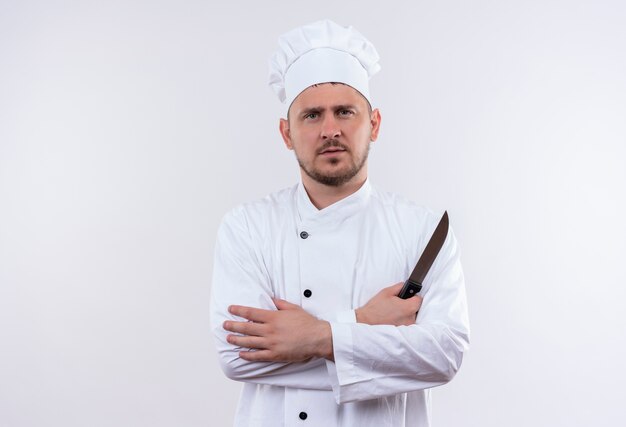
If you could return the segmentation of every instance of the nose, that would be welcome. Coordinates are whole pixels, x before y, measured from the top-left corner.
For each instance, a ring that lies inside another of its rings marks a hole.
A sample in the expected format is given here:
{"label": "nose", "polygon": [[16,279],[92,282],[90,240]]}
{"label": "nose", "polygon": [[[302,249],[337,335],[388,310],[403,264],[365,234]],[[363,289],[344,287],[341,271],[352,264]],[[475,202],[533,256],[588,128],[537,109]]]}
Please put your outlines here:
{"label": "nose", "polygon": [[339,123],[336,117],[331,114],[327,114],[324,118],[322,122],[321,134],[321,138],[325,140],[328,139],[336,139],[341,135],[341,131]]}

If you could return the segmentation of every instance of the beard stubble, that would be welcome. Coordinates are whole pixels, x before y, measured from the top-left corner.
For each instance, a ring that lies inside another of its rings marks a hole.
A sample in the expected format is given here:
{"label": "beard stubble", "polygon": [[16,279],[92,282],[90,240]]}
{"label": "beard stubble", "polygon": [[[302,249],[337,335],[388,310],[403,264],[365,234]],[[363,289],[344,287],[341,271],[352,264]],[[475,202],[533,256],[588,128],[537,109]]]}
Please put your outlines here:
{"label": "beard stubble", "polygon": [[[367,160],[371,143],[368,143],[366,150],[362,157],[362,158],[353,159],[351,167],[346,171],[327,174],[323,173],[315,168],[304,163],[296,153],[296,157],[301,169],[313,180],[324,185],[335,187],[341,186],[352,179],[363,167]],[[346,146],[335,139],[330,139],[319,149],[316,155],[318,155],[325,150],[332,147],[338,147],[344,149],[349,155],[353,153]],[[336,158],[332,158],[328,161],[333,165],[339,164],[340,160]]]}

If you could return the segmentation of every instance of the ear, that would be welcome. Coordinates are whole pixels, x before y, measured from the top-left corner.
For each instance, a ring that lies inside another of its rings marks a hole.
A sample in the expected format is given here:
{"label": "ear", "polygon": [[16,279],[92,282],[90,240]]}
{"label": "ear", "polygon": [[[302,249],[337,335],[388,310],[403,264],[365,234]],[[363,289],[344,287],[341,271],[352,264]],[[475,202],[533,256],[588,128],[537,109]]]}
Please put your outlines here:
{"label": "ear", "polygon": [[380,113],[378,109],[374,109],[371,114],[370,119],[371,129],[371,133],[370,138],[373,143],[374,140],[375,142],[378,137],[381,121],[381,117]]}
{"label": "ear", "polygon": [[279,128],[280,132],[286,147],[290,150],[293,150],[293,146],[290,135],[290,131],[288,119],[284,119],[282,118],[280,119]]}

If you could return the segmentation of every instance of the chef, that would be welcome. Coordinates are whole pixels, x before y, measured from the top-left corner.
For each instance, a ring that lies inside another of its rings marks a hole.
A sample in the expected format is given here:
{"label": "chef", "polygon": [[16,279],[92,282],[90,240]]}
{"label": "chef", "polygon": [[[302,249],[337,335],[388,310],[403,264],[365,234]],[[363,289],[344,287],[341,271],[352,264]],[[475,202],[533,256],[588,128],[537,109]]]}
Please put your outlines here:
{"label": "chef", "polygon": [[375,189],[368,179],[367,167],[370,144],[377,140],[382,114],[372,107],[368,79],[380,69],[376,48],[355,29],[326,20],[297,28],[280,37],[278,49],[270,61],[270,84],[286,108],[286,118],[280,119],[280,132],[286,147],[294,152],[302,176],[299,184],[235,208],[224,216],[217,235],[211,302],[211,325],[222,369],[229,378],[244,383],[235,419],[235,426],[348,426],[352,427],[411,426],[431,426],[430,390],[451,380],[460,367],[469,339],[469,326],[459,246],[451,228],[418,296],[406,299],[396,297],[436,227],[439,215],[402,197]]}

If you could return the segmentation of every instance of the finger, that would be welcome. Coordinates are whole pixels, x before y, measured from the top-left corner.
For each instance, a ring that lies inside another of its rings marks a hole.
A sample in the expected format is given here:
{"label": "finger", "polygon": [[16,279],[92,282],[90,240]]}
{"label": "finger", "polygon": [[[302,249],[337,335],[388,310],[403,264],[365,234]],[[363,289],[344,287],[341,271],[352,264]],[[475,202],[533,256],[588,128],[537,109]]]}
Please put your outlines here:
{"label": "finger", "polygon": [[401,290],[404,284],[404,282],[400,282],[398,283],[383,289],[383,293],[390,295],[397,296]]}
{"label": "finger", "polygon": [[277,298],[273,298],[273,300],[278,310],[298,309],[301,308],[299,305],[294,304],[282,299]]}
{"label": "finger", "polygon": [[249,361],[257,361],[268,362],[275,361],[272,354],[271,350],[259,350],[257,351],[243,351],[239,352],[239,356],[243,359]]}
{"label": "finger", "polygon": [[227,342],[238,347],[242,347],[252,349],[266,349],[265,339],[260,337],[245,336],[233,335],[227,335]]}
{"label": "finger", "polygon": [[253,321],[253,322],[264,323],[267,321],[273,310],[265,310],[257,308],[244,306],[235,305],[231,305],[229,308],[229,312],[234,315]]}
{"label": "finger", "polygon": [[223,325],[224,329],[228,331],[242,334],[252,336],[261,336],[263,333],[264,324],[251,322],[245,322],[225,321]]}
{"label": "finger", "polygon": [[416,312],[420,309],[421,305],[422,305],[423,299],[421,296],[417,295],[416,295],[406,300],[412,304],[412,310]]}

